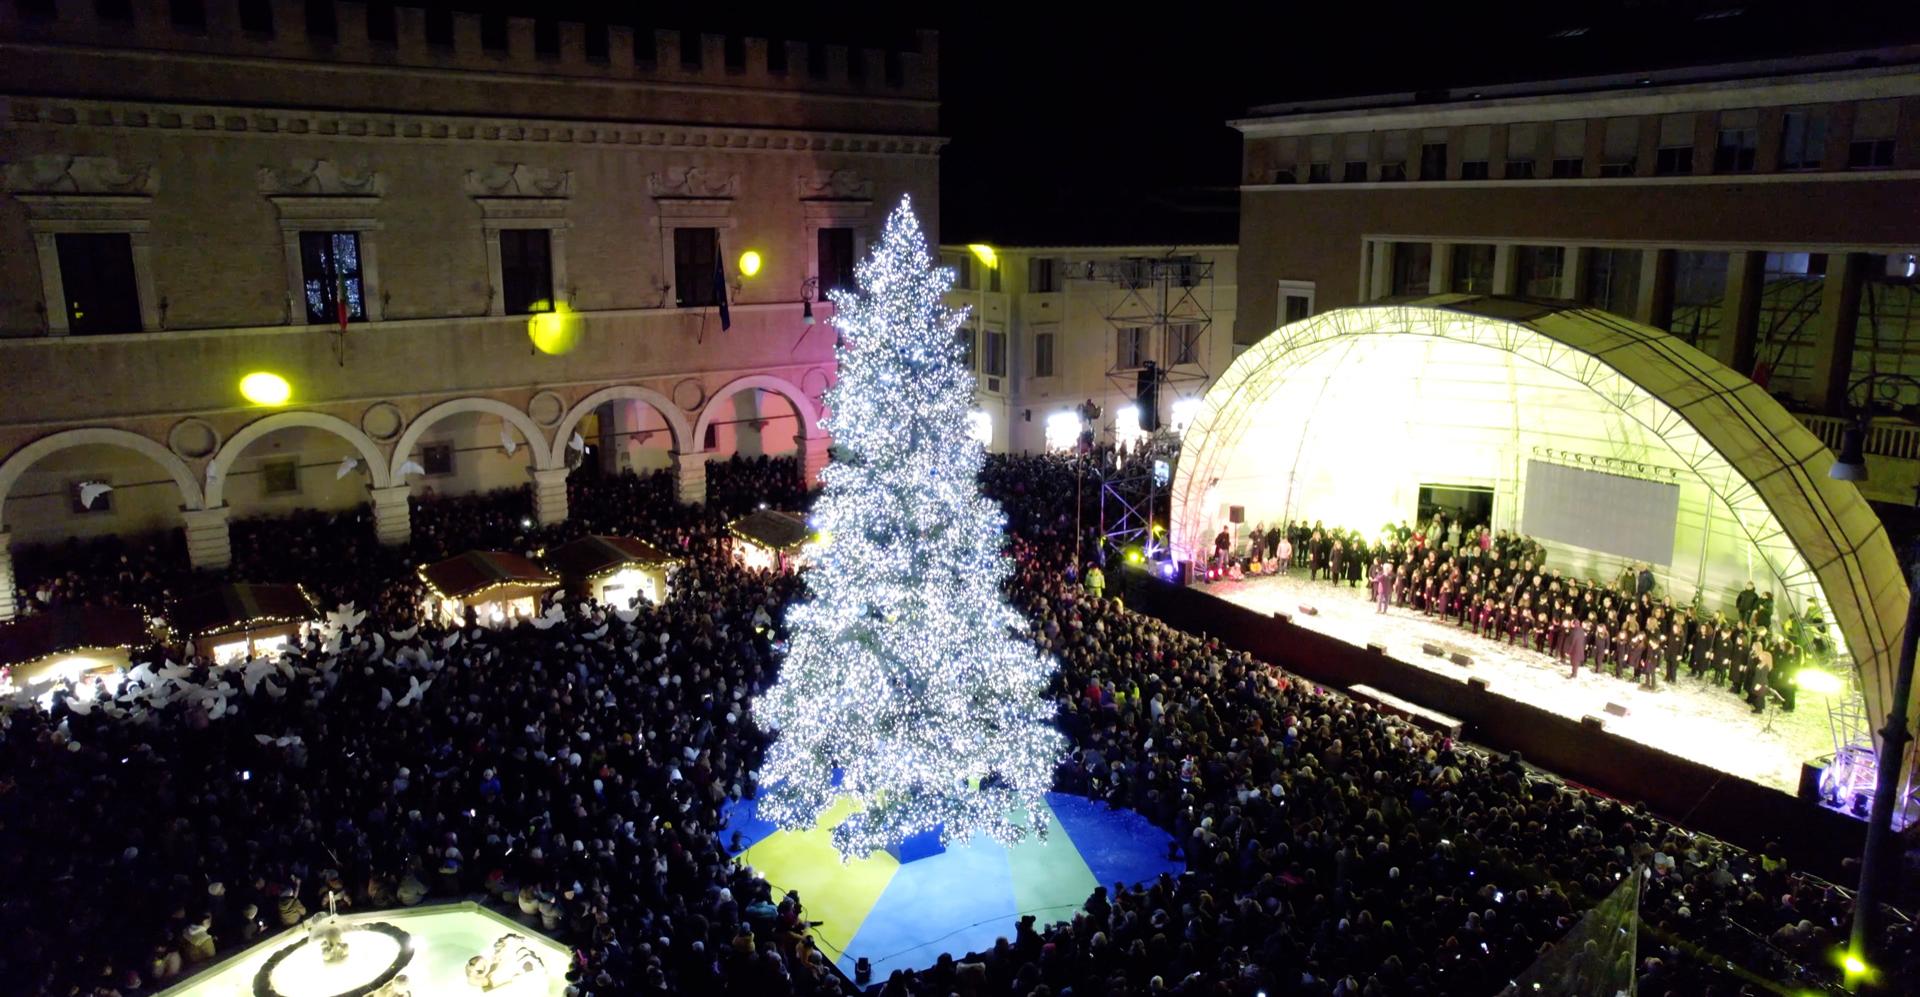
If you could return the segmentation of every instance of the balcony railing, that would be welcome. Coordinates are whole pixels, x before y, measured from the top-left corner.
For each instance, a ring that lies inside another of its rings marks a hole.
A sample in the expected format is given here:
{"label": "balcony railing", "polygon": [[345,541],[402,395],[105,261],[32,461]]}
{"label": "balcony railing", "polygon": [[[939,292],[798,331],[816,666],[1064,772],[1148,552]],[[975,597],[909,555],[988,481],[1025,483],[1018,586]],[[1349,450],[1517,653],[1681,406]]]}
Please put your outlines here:
{"label": "balcony railing", "polygon": [[[1863,447],[1866,454],[1905,460],[1920,460],[1920,426],[1900,420],[1875,420],[1870,425]],[[1800,412],[1797,417],[1830,449],[1837,453],[1841,448],[1843,434],[1852,421],[1850,418]]]}

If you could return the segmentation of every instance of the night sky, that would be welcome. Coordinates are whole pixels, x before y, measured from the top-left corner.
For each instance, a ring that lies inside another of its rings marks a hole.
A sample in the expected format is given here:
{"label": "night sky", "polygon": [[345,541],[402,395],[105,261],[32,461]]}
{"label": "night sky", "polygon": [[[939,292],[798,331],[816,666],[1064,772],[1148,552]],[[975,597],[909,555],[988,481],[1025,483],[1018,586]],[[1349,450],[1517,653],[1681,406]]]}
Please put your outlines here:
{"label": "night sky", "polygon": [[941,30],[943,130],[951,139],[942,162],[941,240],[1026,245],[1236,242],[1239,134],[1225,124],[1256,104],[1335,96],[1418,91],[1762,58],[1920,42],[1920,23],[1910,0],[1449,0],[1307,3],[1282,1],[1255,5],[1154,3],[893,5],[877,16],[852,4],[787,13],[690,12],[656,3],[460,3],[455,6],[656,26],[884,45],[923,25]]}

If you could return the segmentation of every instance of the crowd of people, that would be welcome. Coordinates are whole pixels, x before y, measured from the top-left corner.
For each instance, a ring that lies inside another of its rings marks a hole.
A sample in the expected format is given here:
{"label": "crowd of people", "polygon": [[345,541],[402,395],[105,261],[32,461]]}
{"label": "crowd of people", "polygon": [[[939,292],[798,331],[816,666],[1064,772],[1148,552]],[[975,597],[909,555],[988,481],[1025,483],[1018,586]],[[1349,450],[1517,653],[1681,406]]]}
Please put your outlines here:
{"label": "crowd of people", "polygon": [[[56,704],[7,712],[0,734],[0,972],[24,994],[92,995],[150,993],[209,960],[337,902],[354,911],[480,896],[575,947],[570,993],[851,994],[804,932],[806,913],[731,858],[723,805],[749,795],[767,735],[751,723],[750,703],[775,678],[786,606],[803,592],[795,576],[742,570],[724,554],[725,509],[680,507],[649,477],[577,475],[567,526],[533,529],[518,498],[446,499],[416,507],[417,549],[388,557],[336,535],[370,533],[370,525],[325,516],[259,523],[234,552],[281,549],[315,592],[359,595],[371,613],[353,634],[311,637],[257,691],[196,661],[189,681],[230,685],[239,710],[218,718],[180,701],[135,722]],[[1048,926],[1025,918],[995,946],[877,982],[888,997],[1206,994],[1493,994],[1629,877],[1642,876],[1642,939],[1636,963],[1614,968],[1652,997],[1831,984],[1837,974],[1825,957],[1847,925],[1844,892],[1796,873],[1775,855],[1740,852],[1649,814],[1408,725],[1204,638],[1168,628],[1093,587],[1076,518],[1077,468],[1062,457],[991,457],[981,480],[1006,511],[1014,573],[1007,592],[1060,667],[1051,687],[1072,752],[1059,763],[1056,787],[1140,812],[1175,837],[1188,871],[1147,883],[1102,885],[1072,919]],[[684,554],[665,604],[627,609],[566,600],[563,626],[415,630],[406,596],[367,599],[368,589],[406,591],[416,558],[472,546],[530,550],[566,531],[633,532]],[[1891,921],[1883,970],[1895,979],[1916,979],[1911,927]],[[381,706],[424,675],[433,681],[414,702]]]}
{"label": "crowd of people", "polygon": [[1576,679],[1583,667],[1656,689],[1678,683],[1683,669],[1692,680],[1727,689],[1758,714],[1771,703],[1793,711],[1798,687],[1791,678],[1804,663],[1821,663],[1827,630],[1817,603],[1774,630],[1774,593],[1759,593],[1750,581],[1728,611],[1705,612],[1698,599],[1682,607],[1658,591],[1649,565],[1633,565],[1612,584],[1566,576],[1546,563],[1546,549],[1533,538],[1469,526],[1441,511],[1419,526],[1389,525],[1371,543],[1356,531],[1296,522],[1270,528],[1254,525],[1238,552],[1218,542],[1231,539],[1224,529],[1215,546],[1242,573],[1290,574],[1303,569],[1308,579],[1365,589],[1380,613],[1403,608],[1468,630],[1480,637],[1552,656]]}

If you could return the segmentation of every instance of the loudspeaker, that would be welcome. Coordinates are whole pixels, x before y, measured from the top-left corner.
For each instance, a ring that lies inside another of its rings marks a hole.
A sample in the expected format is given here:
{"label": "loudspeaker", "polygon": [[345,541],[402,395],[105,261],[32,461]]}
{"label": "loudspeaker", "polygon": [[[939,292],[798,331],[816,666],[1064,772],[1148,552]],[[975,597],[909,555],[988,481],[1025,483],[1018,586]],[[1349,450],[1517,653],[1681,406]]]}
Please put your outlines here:
{"label": "loudspeaker", "polygon": [[1180,586],[1185,587],[1193,584],[1194,566],[1192,560],[1179,560],[1176,567],[1176,581]]}
{"label": "loudspeaker", "polygon": [[1428,642],[1423,642],[1421,646],[1424,653],[1431,656],[1439,656],[1444,654],[1445,650],[1438,645]]}
{"label": "loudspeaker", "polygon": [[1298,608],[1302,614],[1310,616],[1317,616],[1317,609],[1313,606],[1302,604]]}
{"label": "loudspeaker", "polygon": [[1823,756],[1812,761],[1807,761],[1802,764],[1798,789],[1798,798],[1804,801],[1818,803],[1820,799],[1820,778],[1824,770],[1831,761],[1831,756]]}
{"label": "loudspeaker", "polygon": [[1488,689],[1488,683],[1487,679],[1478,676],[1468,677],[1467,683],[1470,688],[1480,692],[1486,692]]}
{"label": "loudspeaker", "polygon": [[1245,513],[1244,506],[1238,505],[1233,505],[1229,507],[1229,518],[1230,522],[1237,525],[1245,523]]}
{"label": "loudspeaker", "polygon": [[1160,375],[1157,363],[1151,360],[1146,360],[1136,379],[1136,398],[1140,427],[1149,432],[1156,431],[1160,426],[1157,394]]}
{"label": "loudspeaker", "polygon": [[1292,624],[1292,617],[1288,614],[1281,611],[1275,611],[1272,616],[1281,623]]}
{"label": "loudspeaker", "polygon": [[1470,667],[1473,663],[1470,657],[1462,653],[1456,652],[1450,655],[1450,659],[1453,664],[1464,667]]}
{"label": "loudspeaker", "polygon": [[1581,721],[1582,726],[1590,728],[1596,731],[1604,730],[1604,722],[1602,718],[1590,714],[1582,716]]}
{"label": "loudspeaker", "polygon": [[1630,711],[1626,705],[1610,702],[1605,705],[1605,712],[1620,717],[1627,717]]}
{"label": "loudspeaker", "polygon": [[1386,651],[1386,645],[1376,642],[1370,642],[1366,645],[1369,651],[1376,654],[1385,655]]}

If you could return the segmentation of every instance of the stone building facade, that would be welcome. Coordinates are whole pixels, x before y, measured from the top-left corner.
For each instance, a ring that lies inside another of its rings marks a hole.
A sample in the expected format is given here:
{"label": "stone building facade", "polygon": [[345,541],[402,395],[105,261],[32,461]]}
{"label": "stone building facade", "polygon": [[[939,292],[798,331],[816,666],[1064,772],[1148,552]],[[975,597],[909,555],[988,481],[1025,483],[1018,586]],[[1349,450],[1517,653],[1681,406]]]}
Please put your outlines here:
{"label": "stone building facade", "polygon": [[[223,565],[230,517],[371,503],[383,539],[405,540],[409,494],[469,492],[532,481],[540,520],[564,519],[567,469],[588,454],[614,468],[672,468],[684,500],[703,498],[706,460],[736,453],[798,453],[810,475],[826,463],[819,399],[833,378],[832,339],[802,313],[832,314],[817,290],[849,266],[903,195],[937,233],[937,37],[923,31],[886,50],[350,3],[44,0],[0,7],[0,552],[10,543],[184,527],[195,564]],[[265,407],[242,398],[238,383],[249,372],[277,373],[292,387],[288,404]],[[0,619],[12,614],[10,560],[0,554]],[[114,486],[90,508],[78,498],[86,483]]]}

